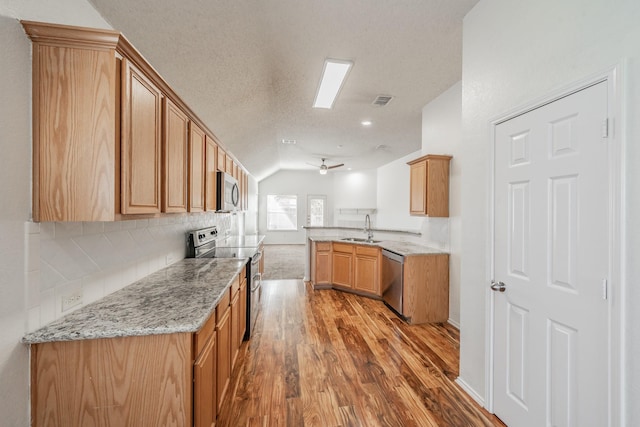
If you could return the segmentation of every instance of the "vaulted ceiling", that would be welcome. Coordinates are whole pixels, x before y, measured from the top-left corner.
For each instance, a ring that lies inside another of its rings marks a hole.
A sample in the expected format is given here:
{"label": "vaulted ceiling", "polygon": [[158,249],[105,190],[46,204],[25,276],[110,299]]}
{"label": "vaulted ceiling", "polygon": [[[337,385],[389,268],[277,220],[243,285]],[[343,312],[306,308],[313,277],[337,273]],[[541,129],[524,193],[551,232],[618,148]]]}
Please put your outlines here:
{"label": "vaulted ceiling", "polygon": [[[421,148],[421,108],[461,78],[461,55],[462,18],[479,0],[90,0],[108,22],[127,37],[246,168],[259,180],[280,169],[308,169],[325,157],[328,164],[343,163],[354,170],[375,168]],[[354,60],[354,65],[332,110],[313,109],[312,105],[325,58]],[[390,95],[394,97],[387,106],[379,107],[372,104],[377,95]],[[361,125],[364,119],[374,123],[367,128]],[[296,144],[282,144],[283,140],[295,140]]]}

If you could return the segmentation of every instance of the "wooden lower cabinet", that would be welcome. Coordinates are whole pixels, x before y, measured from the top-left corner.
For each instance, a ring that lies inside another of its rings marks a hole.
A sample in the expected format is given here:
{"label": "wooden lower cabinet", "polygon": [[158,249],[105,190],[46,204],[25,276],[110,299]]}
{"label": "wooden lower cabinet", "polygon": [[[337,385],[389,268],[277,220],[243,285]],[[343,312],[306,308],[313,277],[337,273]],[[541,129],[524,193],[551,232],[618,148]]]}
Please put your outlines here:
{"label": "wooden lower cabinet", "polygon": [[331,263],[332,267],[331,282],[335,285],[351,288],[353,285],[353,271],[352,267],[353,261],[353,245],[338,243],[332,243],[332,256]]}
{"label": "wooden lower cabinet", "polygon": [[449,315],[449,254],[430,254],[428,255],[415,255],[405,257],[404,269],[403,314],[410,324],[447,322]]}
{"label": "wooden lower cabinet", "polygon": [[246,330],[247,320],[247,285],[246,270],[244,270],[241,276],[241,280],[239,293],[240,315],[240,325],[238,329],[238,342],[240,346],[243,341]]}
{"label": "wooden lower cabinet", "polygon": [[192,374],[193,366],[192,349],[193,333],[177,333],[171,334],[43,343],[31,345],[31,402],[33,426],[127,426],[165,425],[192,426]]}
{"label": "wooden lower cabinet", "polygon": [[331,264],[331,242],[312,242],[311,245],[312,249],[311,276],[311,280],[314,287],[325,285],[331,286],[331,277],[332,273]]}
{"label": "wooden lower cabinet", "polygon": [[239,289],[235,294],[231,302],[231,334],[230,341],[231,363],[231,371],[233,371],[239,352],[241,342],[240,335],[240,320],[241,316],[240,297]]}
{"label": "wooden lower cabinet", "polygon": [[227,294],[226,302],[220,303],[216,309],[217,323],[216,329],[217,335],[217,395],[217,414],[219,414],[225,397],[229,387],[231,374],[231,309],[229,305],[230,300]]}
{"label": "wooden lower cabinet", "polygon": [[231,302],[231,290],[227,290],[213,313],[198,332],[41,343],[31,345],[31,409],[33,426],[82,426],[86,425],[107,426],[161,426],[165,425],[207,427],[214,427],[229,387],[232,369],[232,349],[237,353],[246,331],[246,306],[247,284],[245,269],[236,279],[235,296]]}
{"label": "wooden lower cabinet", "polygon": [[217,347],[216,334],[214,333],[210,338],[205,348],[195,361],[194,366],[194,427],[210,427],[216,424],[216,390]]}
{"label": "wooden lower cabinet", "polygon": [[356,290],[373,294],[381,297],[380,289],[381,267],[381,252],[380,248],[357,245],[355,247],[354,269],[355,271],[353,288]]}

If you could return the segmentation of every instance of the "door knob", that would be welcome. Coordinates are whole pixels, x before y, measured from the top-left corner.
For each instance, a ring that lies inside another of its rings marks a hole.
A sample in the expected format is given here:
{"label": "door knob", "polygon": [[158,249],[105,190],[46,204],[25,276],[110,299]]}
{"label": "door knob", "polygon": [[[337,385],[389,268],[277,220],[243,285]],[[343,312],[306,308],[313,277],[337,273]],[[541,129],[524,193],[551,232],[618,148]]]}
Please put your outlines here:
{"label": "door knob", "polygon": [[492,281],[490,288],[494,291],[499,292],[505,292],[506,288],[506,285],[502,282],[498,282]]}

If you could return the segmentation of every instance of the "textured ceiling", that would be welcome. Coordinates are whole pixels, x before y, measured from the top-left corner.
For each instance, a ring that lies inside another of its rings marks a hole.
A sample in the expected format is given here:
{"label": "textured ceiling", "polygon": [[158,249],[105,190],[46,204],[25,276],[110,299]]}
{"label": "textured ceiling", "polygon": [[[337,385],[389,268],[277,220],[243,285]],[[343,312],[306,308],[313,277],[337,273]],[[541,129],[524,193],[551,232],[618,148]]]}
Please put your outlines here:
{"label": "textured ceiling", "polygon": [[[90,0],[111,26],[124,34],[247,169],[259,180],[280,169],[308,169],[307,162],[319,165],[321,156],[328,158],[327,164],[344,163],[355,170],[375,168],[421,148],[421,108],[461,78],[461,48],[462,18],[479,0]],[[355,64],[332,110],[312,109],[312,105],[325,58],[350,59]],[[371,102],[380,94],[394,96],[386,107],[374,107]],[[366,118],[374,122],[366,129],[359,123]],[[281,139],[295,139],[296,145],[283,145]]]}

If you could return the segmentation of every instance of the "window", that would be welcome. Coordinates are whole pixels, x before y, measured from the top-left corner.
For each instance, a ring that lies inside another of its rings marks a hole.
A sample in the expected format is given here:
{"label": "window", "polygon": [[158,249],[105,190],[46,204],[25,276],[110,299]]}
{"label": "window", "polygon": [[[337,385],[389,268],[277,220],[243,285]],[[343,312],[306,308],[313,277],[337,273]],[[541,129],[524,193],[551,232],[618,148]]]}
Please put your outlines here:
{"label": "window", "polygon": [[297,195],[267,195],[267,230],[272,231],[292,230],[297,231]]}

